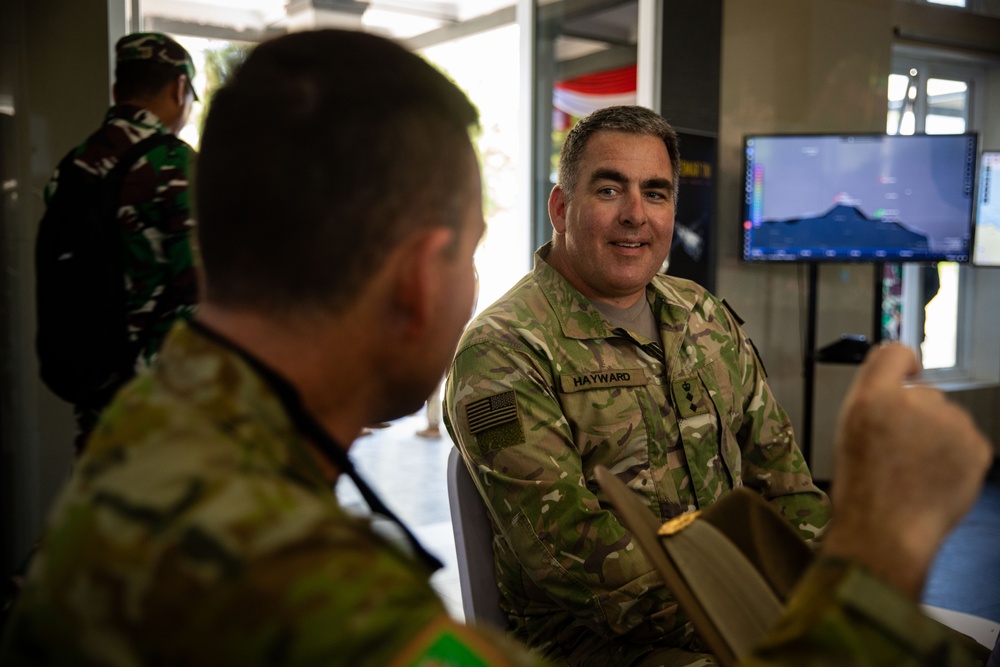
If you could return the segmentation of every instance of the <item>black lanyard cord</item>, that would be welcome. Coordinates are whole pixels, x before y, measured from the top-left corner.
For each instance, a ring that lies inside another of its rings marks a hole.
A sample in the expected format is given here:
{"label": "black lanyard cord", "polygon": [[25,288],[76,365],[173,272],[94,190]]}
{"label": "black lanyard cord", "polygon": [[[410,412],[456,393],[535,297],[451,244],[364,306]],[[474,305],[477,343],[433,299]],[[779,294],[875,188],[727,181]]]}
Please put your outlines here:
{"label": "black lanyard cord", "polygon": [[304,406],[297,390],[282,376],[235,343],[197,320],[187,323],[196,331],[237,354],[255,370],[271,388],[282,404],[298,431],[316,445],[327,460],[350,478],[372,511],[385,517],[397,524],[405,535],[417,557],[433,572],[444,567],[440,560],[426,550],[408,528],[385,504],[359,474],[348,457],[346,450],[335,441]]}

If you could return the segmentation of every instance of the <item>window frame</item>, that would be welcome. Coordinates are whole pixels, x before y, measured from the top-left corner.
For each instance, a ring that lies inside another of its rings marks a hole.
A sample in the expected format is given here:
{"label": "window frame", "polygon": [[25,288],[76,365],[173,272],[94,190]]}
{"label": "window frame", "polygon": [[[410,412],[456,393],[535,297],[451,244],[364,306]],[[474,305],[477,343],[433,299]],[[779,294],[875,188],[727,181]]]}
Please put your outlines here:
{"label": "window frame", "polygon": [[[956,319],[955,365],[951,367],[931,369],[922,372],[921,379],[926,382],[939,383],[982,381],[997,381],[1000,377],[1000,366],[995,355],[984,354],[986,341],[981,341],[977,333],[990,316],[983,309],[991,310],[984,302],[984,292],[992,294],[989,281],[976,280],[976,269],[967,263],[958,265],[958,290]],[[917,69],[918,94],[914,106],[915,119],[914,133],[923,132],[928,111],[927,96],[927,80],[932,79],[965,80],[968,84],[968,98],[966,132],[978,132],[985,115],[985,88],[988,76],[985,64],[966,57],[951,56],[933,50],[896,46],[893,50],[891,73],[906,76],[913,67]],[[903,323],[900,337],[902,342],[919,350],[918,318],[913,308],[919,306],[923,299],[919,277],[920,264],[903,264]],[[1000,317],[993,325],[992,332],[1000,331]]]}

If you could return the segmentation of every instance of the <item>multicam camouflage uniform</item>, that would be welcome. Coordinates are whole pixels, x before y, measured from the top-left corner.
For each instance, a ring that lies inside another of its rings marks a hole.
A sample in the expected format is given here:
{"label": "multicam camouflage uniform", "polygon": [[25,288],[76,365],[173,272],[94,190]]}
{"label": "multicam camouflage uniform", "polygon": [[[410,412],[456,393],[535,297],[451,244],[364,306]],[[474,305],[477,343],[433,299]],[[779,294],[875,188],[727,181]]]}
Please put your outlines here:
{"label": "multicam camouflage uniform", "polygon": [[[239,355],[181,321],[168,338],[152,371],[141,376],[120,392],[104,414],[87,449],[59,499],[0,648],[0,663],[7,665],[243,665],[385,665],[400,657],[400,664],[498,664],[496,646],[449,620],[429,581],[429,569],[373,533],[367,521],[344,514],[302,435],[297,431],[273,388]],[[538,664],[538,660],[500,638],[507,664]]]}
{"label": "multicam camouflage uniform", "polygon": [[[124,180],[119,199],[118,215],[125,253],[124,266],[130,339],[141,348],[136,360],[136,371],[149,366],[174,320],[192,315],[197,299],[194,240],[195,224],[191,214],[189,178],[195,151],[187,144],[179,140],[171,144],[160,145],[138,160]],[[75,166],[98,178],[106,176],[129,147],[154,134],[169,132],[155,114],[140,107],[121,105],[110,108],[101,128],[75,149]],[[82,435],[90,432],[100,413],[100,407],[76,406],[77,418]],[[48,203],[56,192],[58,173],[46,187],[45,199]]]}
{"label": "multicam camouflage uniform", "polygon": [[659,341],[612,327],[588,301],[544,261],[548,245],[536,254],[535,270],[473,322],[464,335],[446,385],[446,424],[459,446],[488,505],[499,537],[494,543],[498,581],[514,637],[572,664],[633,664],[647,657],[655,664],[702,664],[697,656],[668,647],[693,648],[690,629],[672,597],[608,505],[593,476],[594,467],[602,463],[647,499],[650,509],[663,520],[709,505],[736,486],[754,487],[773,502],[806,539],[819,536],[828,521],[828,500],[815,486],[794,440],[789,420],[772,395],[753,347],[726,308],[697,284],[657,275],[646,292],[661,332]]}
{"label": "multicam camouflage uniform", "polygon": [[983,667],[989,656],[989,650],[968,637],[960,634],[923,615],[919,608],[893,587],[860,567],[833,558],[820,558],[804,575],[793,594],[782,618],[750,655],[739,663],[743,667],[809,667],[870,666]]}

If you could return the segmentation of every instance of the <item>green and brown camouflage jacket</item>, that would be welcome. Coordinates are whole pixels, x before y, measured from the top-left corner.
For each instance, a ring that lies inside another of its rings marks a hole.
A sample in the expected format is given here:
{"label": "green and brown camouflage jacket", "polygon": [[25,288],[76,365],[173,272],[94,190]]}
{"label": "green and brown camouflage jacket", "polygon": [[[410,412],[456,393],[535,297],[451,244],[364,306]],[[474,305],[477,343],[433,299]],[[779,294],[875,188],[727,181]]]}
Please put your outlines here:
{"label": "green and brown camouflage jacket", "polygon": [[[198,297],[196,270],[195,230],[189,181],[196,152],[187,144],[179,141],[158,146],[137,161],[123,181],[119,199],[118,216],[125,254],[123,259],[130,339],[141,348],[135,366],[137,372],[151,363],[163,340],[176,319],[190,317],[194,312]],[[74,166],[100,178],[105,177],[131,146],[154,134],[169,132],[158,117],[148,110],[135,106],[120,105],[109,108],[102,127],[75,149]],[[89,431],[99,415],[99,410],[85,410],[78,416],[83,432]],[[45,200],[50,202],[58,185],[58,172],[46,186]]]}
{"label": "green and brown camouflage jacket", "polygon": [[508,664],[539,664],[538,659],[499,635],[500,647],[450,620],[429,582],[430,570],[373,532],[369,521],[344,513],[308,446],[270,385],[238,354],[181,321],[167,339],[154,367],[122,389],[104,413],[87,449],[58,500],[3,639],[0,665],[222,666],[387,665],[400,658],[402,664],[499,664],[489,656],[506,655]]}
{"label": "green and brown camouflage jacket", "polygon": [[537,253],[534,270],[471,323],[460,343],[446,386],[446,424],[466,459],[494,522],[496,572],[512,635],[551,656],[577,664],[628,664],[656,655],[666,664],[699,664],[697,655],[670,657],[672,647],[693,648],[690,629],[673,598],[607,502],[592,474],[596,465],[604,465],[646,498],[649,508],[663,520],[707,506],[738,485],[753,488],[769,498],[806,539],[820,536],[828,521],[830,504],[815,485],[793,436],[790,421],[773,396],[751,342],[721,302],[694,283],[658,274],[646,292],[661,333],[658,341],[611,326],[584,297],[544,261],[547,245]]}

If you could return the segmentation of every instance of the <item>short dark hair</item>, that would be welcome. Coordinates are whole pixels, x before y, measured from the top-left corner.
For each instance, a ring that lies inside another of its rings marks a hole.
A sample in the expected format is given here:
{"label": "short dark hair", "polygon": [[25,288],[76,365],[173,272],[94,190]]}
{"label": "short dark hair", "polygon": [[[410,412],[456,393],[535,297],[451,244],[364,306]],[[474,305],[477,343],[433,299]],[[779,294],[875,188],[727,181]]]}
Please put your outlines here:
{"label": "short dark hair", "polygon": [[280,312],[301,308],[336,311],[351,303],[394,246],[417,227],[446,226],[461,231],[467,206],[472,150],[470,131],[478,125],[478,112],[463,92],[429,63],[390,40],[364,33],[334,30],[289,34],[258,45],[212,101],[202,137],[195,182],[199,242],[206,282],[206,299],[217,304]]}
{"label": "short dark hair", "polygon": [[147,100],[157,96],[167,85],[172,83],[184,73],[180,68],[157,62],[149,61],[126,61],[117,64],[115,70],[115,95],[118,100],[125,101],[136,101]]}
{"label": "short dark hair", "polygon": [[597,110],[578,121],[568,134],[561,150],[558,171],[559,183],[567,200],[572,197],[579,177],[580,161],[588,141],[598,131],[617,131],[635,134],[654,136],[662,140],[666,147],[670,158],[675,182],[674,195],[676,202],[680,165],[679,142],[677,133],[665,119],[657,113],[647,108],[638,106],[612,106]]}

